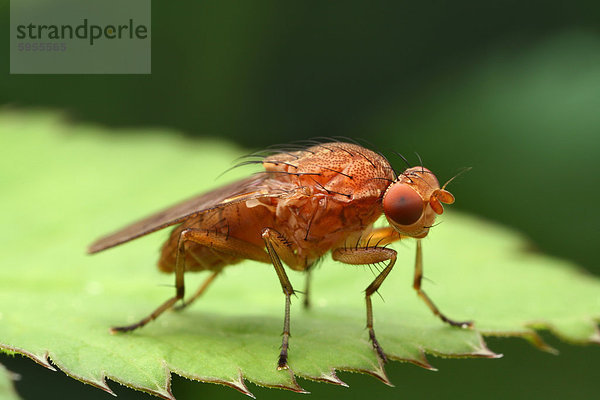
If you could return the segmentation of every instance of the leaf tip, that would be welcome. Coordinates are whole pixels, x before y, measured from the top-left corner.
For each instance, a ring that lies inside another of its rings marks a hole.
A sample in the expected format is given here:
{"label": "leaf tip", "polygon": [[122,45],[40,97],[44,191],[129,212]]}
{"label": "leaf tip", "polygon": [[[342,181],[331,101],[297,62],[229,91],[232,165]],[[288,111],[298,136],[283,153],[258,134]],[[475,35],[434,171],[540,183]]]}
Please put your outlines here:
{"label": "leaf tip", "polygon": [[325,382],[345,387],[349,387],[349,385],[342,381],[336,374],[334,369],[331,369],[330,372],[326,373],[322,373],[319,377],[315,377],[311,378],[314,379]]}
{"label": "leaf tip", "polygon": [[104,376],[103,374],[102,379],[97,380],[91,379],[87,380],[82,380],[82,381],[100,389],[112,395],[112,396],[117,397],[117,394],[113,392],[111,388],[108,385],[105,378],[105,374]]}
{"label": "leaf tip", "polygon": [[537,348],[542,351],[544,351],[554,355],[558,355],[559,351],[546,343],[535,331],[532,331],[527,333],[526,338]]}
{"label": "leaf tip", "polygon": [[437,371],[439,370],[431,365],[426,357],[425,353],[423,349],[419,349],[419,358],[415,360],[411,360],[412,363],[416,365],[431,371]]}
{"label": "leaf tip", "polygon": [[418,356],[409,358],[405,357],[400,357],[392,354],[388,354],[387,357],[392,360],[403,362],[408,362],[422,368],[433,371],[437,371],[437,368],[433,367],[429,362],[426,356],[425,352],[423,348],[418,348]]}
{"label": "leaf tip", "polygon": [[49,356],[49,352],[47,351],[42,355],[38,355],[19,348],[14,347],[0,344],[0,348],[1,348],[10,352],[20,354],[28,357],[38,364],[43,366],[48,369],[54,371],[58,370],[50,363]]}
{"label": "leaf tip", "polygon": [[370,375],[376,378],[385,384],[391,387],[395,387],[391,382],[387,376],[382,360],[378,360],[378,365],[374,368],[369,370],[367,369],[362,369],[357,371],[362,372]]}
{"label": "leaf tip", "polygon": [[474,352],[470,353],[469,356],[487,358],[495,359],[503,357],[503,355],[494,352],[488,348],[486,343],[481,334],[479,334],[479,338],[480,338],[479,344],[474,350]]}
{"label": "leaf tip", "polygon": [[51,364],[49,360],[49,354],[47,351],[43,356],[39,356],[32,353],[28,353],[25,352],[21,353],[28,356],[31,358],[37,363],[53,371],[57,371],[57,369],[53,366]]}
{"label": "leaf tip", "polygon": [[483,347],[472,353],[472,356],[479,357],[495,359],[502,358],[504,354],[496,353],[492,351],[484,345]]}
{"label": "leaf tip", "polygon": [[243,377],[242,371],[240,370],[239,370],[237,379],[232,380],[227,382],[224,382],[225,385],[229,386],[250,397],[254,399],[256,399],[256,397],[250,392],[245,383]]}
{"label": "leaf tip", "polygon": [[270,385],[266,384],[265,386],[270,387],[278,387],[284,389],[290,390],[297,393],[305,394],[309,394],[311,393],[307,391],[298,384],[296,380],[295,375],[292,369],[288,367],[289,368],[285,370],[283,370],[288,372],[290,381],[289,380],[289,384],[284,384]]}

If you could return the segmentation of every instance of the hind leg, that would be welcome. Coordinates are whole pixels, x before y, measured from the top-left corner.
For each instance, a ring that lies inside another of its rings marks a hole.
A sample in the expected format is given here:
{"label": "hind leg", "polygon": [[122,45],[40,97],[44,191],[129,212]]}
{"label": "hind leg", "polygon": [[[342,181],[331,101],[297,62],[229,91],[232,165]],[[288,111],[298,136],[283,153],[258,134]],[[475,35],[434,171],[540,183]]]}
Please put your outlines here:
{"label": "hind leg", "polygon": [[[262,247],[216,232],[190,228],[182,231],[178,239],[175,272],[175,283],[176,291],[175,295],[167,300],[146,317],[131,325],[121,326],[111,328],[111,333],[131,331],[144,326],[151,321],[155,319],[165,311],[173,307],[176,302],[184,298],[185,290],[184,280],[185,262],[185,244],[187,241],[196,243],[242,258],[268,263],[271,261],[268,255]],[[219,272],[214,272],[191,298],[191,299],[184,303],[184,307],[200,296],[216,276]]]}

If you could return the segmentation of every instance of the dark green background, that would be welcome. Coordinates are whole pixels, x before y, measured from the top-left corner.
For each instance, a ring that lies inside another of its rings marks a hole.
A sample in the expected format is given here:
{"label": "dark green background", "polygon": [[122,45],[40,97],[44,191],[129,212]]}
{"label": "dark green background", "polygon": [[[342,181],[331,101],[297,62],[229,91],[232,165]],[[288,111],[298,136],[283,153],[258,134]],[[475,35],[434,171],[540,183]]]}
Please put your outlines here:
{"label": "dark green background", "polygon": [[[190,136],[223,138],[255,150],[271,144],[314,137],[340,135],[367,139],[388,155],[399,169],[403,163],[391,151],[401,152],[416,164],[415,150],[443,181],[465,166],[474,167],[449,187],[458,199],[454,207],[518,229],[530,237],[533,249],[572,260],[600,276],[597,253],[598,227],[597,205],[600,194],[600,1],[549,1],[452,2],[268,1],[185,1],[152,3],[152,75],[143,76],[32,76],[8,75],[8,37],[1,42],[0,105],[15,109],[50,108],[65,112],[77,121],[97,123],[109,126],[166,127]],[[433,373],[398,363],[389,366],[390,377],[397,387],[391,390],[371,378],[341,373],[351,389],[302,382],[315,399],[337,395],[346,397],[501,398],[594,398],[599,392],[600,349],[553,342],[563,353],[557,357],[539,352],[525,343],[514,340],[490,340],[491,349],[506,354],[501,360],[431,360],[441,371]],[[31,361],[3,356],[0,361],[24,376],[17,388],[27,400],[46,394],[72,394],[72,398],[110,398],[107,394],[36,366]],[[176,377],[173,390],[179,399],[242,396],[231,390],[212,385],[192,384]],[[251,385],[250,389],[260,398],[301,396],[281,391],[259,389]],[[0,1],[0,25],[9,27],[8,1]],[[150,397],[111,384],[122,398]]]}

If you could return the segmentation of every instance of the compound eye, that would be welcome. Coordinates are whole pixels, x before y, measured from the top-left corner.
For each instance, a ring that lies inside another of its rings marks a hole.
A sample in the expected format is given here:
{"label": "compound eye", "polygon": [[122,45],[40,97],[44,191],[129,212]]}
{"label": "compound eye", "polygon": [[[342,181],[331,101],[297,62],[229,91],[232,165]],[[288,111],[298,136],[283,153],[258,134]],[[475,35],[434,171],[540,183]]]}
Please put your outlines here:
{"label": "compound eye", "polygon": [[406,226],[411,225],[419,220],[423,212],[424,204],[422,197],[410,186],[406,184],[393,184],[387,191],[383,199],[383,207],[385,215],[397,224]]}

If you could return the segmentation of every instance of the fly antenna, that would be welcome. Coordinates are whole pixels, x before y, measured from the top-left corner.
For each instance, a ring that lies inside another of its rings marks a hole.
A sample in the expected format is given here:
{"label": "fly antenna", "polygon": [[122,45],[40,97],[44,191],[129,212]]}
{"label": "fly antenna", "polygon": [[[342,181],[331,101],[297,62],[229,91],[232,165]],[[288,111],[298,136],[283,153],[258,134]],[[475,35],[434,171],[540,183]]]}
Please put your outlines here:
{"label": "fly antenna", "polygon": [[444,190],[447,185],[456,178],[461,175],[471,170],[473,168],[471,167],[465,167],[451,178],[443,185],[441,189]]}

